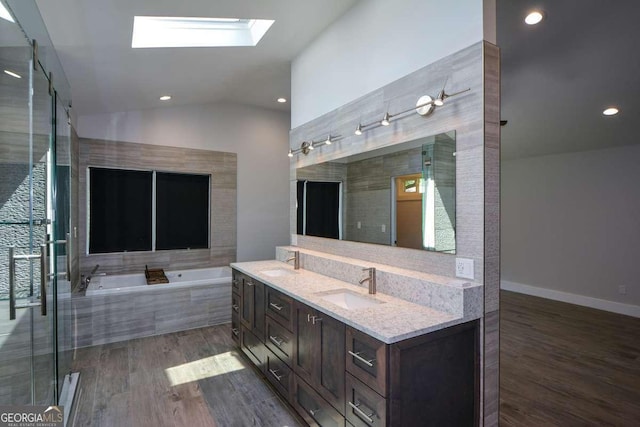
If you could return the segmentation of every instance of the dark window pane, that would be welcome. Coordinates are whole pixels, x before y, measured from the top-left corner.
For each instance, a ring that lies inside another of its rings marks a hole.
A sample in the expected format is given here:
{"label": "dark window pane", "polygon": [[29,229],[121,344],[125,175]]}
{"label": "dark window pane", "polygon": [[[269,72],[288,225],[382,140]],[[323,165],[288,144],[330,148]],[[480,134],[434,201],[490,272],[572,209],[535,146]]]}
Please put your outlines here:
{"label": "dark window pane", "polygon": [[156,249],[185,249],[208,248],[209,244],[209,175],[197,175],[166,173],[156,173]]}
{"label": "dark window pane", "polygon": [[132,251],[150,251],[152,238],[152,172],[94,168],[90,168],[90,253],[102,253]]}
{"label": "dark window pane", "polygon": [[339,237],[339,183],[327,182],[307,182],[306,191],[306,235],[338,239]]}

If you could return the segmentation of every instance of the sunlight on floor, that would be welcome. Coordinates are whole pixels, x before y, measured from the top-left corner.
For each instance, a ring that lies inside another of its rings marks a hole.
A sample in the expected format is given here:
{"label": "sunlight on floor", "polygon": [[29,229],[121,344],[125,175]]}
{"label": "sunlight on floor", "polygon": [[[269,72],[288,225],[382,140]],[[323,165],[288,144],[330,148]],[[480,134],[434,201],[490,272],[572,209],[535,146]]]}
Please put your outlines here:
{"label": "sunlight on floor", "polygon": [[239,356],[233,352],[229,351],[224,353],[165,369],[165,373],[172,386],[183,384],[228,373],[245,369],[239,358]]}

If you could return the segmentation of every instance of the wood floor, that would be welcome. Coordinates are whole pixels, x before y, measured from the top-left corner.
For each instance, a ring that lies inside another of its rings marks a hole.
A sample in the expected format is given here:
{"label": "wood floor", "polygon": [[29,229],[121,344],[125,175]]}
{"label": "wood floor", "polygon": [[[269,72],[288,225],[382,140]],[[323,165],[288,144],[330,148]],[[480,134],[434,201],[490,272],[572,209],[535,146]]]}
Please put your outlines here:
{"label": "wood floor", "polygon": [[148,427],[205,427],[210,426],[229,427],[265,426],[294,427],[303,425],[289,411],[234,348],[228,325],[224,325],[80,349],[77,352],[74,370],[81,373],[81,383],[77,395],[76,409],[72,415],[73,426]]}
{"label": "wood floor", "polygon": [[[501,295],[501,360],[500,381],[501,403],[500,425],[509,427],[544,426],[640,426],[640,319],[503,291]],[[292,414],[233,347],[228,325],[224,325],[88,348],[78,350],[74,370],[81,372],[81,383],[73,421],[73,426],[158,427],[166,426],[195,427],[300,426],[304,424]]]}
{"label": "wood floor", "polygon": [[640,426],[640,319],[524,295],[501,291],[501,312],[500,391],[501,397],[500,426]]}

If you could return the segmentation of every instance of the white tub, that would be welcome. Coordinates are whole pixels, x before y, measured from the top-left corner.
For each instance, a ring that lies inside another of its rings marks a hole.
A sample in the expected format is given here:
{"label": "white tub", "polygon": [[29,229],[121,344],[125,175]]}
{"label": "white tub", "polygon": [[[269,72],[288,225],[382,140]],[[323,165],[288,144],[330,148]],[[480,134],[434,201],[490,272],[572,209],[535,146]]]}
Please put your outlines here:
{"label": "white tub", "polygon": [[147,285],[144,273],[100,276],[93,276],[86,291],[86,296],[113,294],[135,292],[150,292],[163,290],[169,288],[174,289],[199,285],[206,285],[229,284],[231,280],[231,269],[228,267],[218,267],[213,268],[167,271],[165,273],[170,282],[166,284]]}

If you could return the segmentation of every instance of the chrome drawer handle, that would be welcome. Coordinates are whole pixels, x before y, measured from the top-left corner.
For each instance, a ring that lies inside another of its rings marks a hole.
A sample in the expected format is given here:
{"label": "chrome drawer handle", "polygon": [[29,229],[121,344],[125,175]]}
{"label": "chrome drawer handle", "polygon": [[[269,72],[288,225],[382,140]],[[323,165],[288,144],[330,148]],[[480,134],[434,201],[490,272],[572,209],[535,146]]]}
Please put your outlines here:
{"label": "chrome drawer handle", "polygon": [[232,333],[236,336],[240,335],[239,334],[239,330],[236,328],[232,328]]}
{"label": "chrome drawer handle", "polygon": [[348,352],[349,354],[368,366],[371,367],[375,366],[371,363],[375,361],[375,359],[373,359],[367,360],[360,356],[360,352],[355,353],[349,350]]}
{"label": "chrome drawer handle", "polygon": [[269,336],[269,339],[275,344],[279,347],[282,345],[284,340],[280,339],[280,341],[277,336]]}
{"label": "chrome drawer handle", "polygon": [[309,410],[309,413],[313,416],[314,416],[319,412],[320,412],[321,409],[318,409],[314,410]]}
{"label": "chrome drawer handle", "polygon": [[254,283],[250,281],[244,282],[248,285],[247,286],[253,287],[251,286],[254,286]]}
{"label": "chrome drawer handle", "polygon": [[239,306],[235,304],[233,306],[232,304],[232,309],[233,307],[234,311],[238,312],[239,310]]}
{"label": "chrome drawer handle", "polygon": [[373,425],[374,421],[371,417],[376,413],[372,412],[368,415],[358,407],[362,404],[360,403],[355,404],[350,401],[348,401],[349,406],[350,406],[369,423]]}
{"label": "chrome drawer handle", "polygon": [[270,306],[279,311],[281,311],[283,308],[283,306],[280,306],[274,303],[270,303]]}
{"label": "chrome drawer handle", "polygon": [[279,371],[277,370],[269,369],[269,371],[278,382],[281,382],[282,376],[277,375],[277,374]]}

